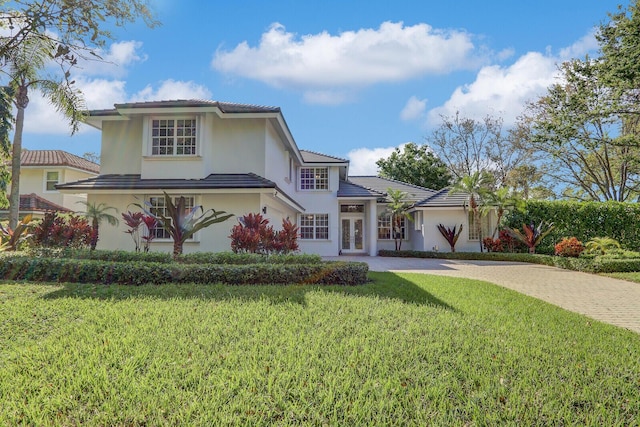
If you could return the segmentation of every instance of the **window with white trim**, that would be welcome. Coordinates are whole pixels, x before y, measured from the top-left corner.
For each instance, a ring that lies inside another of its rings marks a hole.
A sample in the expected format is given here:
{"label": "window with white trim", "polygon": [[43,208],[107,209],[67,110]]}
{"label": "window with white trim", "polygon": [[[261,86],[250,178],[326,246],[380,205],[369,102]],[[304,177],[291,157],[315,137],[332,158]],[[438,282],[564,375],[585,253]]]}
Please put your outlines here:
{"label": "window with white trim", "polygon": [[[378,232],[378,240],[395,240],[392,231],[392,219],[390,214],[383,214],[378,217],[378,222],[377,226]],[[400,218],[400,230],[399,230],[402,240],[406,240],[406,219],[403,215]]]}
{"label": "window with white trim", "polygon": [[328,167],[305,167],[300,169],[300,190],[329,190],[329,176]]}
{"label": "window with white trim", "polygon": [[155,118],[150,120],[151,130],[151,155],[156,156],[192,156],[197,154],[197,121],[195,117],[187,118],[169,118],[163,119]]}
{"label": "window with white trim", "polygon": [[468,211],[468,239],[471,241],[476,241],[480,240],[481,234],[481,226],[482,228],[482,236],[489,236],[489,220],[488,215],[481,216],[480,220],[476,224],[473,211]]}
{"label": "window with white trim", "polygon": [[299,220],[300,238],[304,240],[325,240],[329,239],[329,225],[328,214],[301,214]]}
{"label": "window with white trim", "polygon": [[[162,195],[160,196],[148,196],[147,200],[150,204],[149,211],[155,215],[163,215],[167,216],[168,212],[165,197],[166,196]],[[168,231],[162,226],[164,225],[158,223],[155,228],[151,231],[156,239],[170,239],[171,237]],[[185,196],[185,213],[189,212],[195,205],[195,197],[191,196]],[[174,205],[177,205],[180,196],[171,197]]]}
{"label": "window with white trim", "polygon": [[57,191],[55,187],[59,182],[59,172],[57,171],[47,171],[45,174],[45,191]]}

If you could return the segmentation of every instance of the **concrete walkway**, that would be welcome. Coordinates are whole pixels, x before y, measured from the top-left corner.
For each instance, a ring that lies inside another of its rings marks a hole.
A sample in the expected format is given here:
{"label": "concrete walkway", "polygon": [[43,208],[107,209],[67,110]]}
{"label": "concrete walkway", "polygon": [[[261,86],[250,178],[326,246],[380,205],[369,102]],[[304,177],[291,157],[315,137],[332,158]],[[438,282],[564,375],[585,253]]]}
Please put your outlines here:
{"label": "concrete walkway", "polygon": [[326,257],[331,260],[368,262],[371,271],[413,272],[475,279],[487,281],[548,302],[568,310],[583,314],[595,319],[640,333],[640,284],[607,277],[533,264],[504,262],[423,259],[359,256]]}

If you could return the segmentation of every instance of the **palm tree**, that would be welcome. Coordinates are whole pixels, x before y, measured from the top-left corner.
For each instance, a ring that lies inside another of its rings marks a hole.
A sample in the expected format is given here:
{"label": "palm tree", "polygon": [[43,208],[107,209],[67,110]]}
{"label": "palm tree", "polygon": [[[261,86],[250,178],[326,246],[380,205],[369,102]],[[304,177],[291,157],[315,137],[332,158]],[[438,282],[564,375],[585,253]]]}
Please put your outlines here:
{"label": "palm tree", "polygon": [[412,220],[407,211],[414,205],[406,200],[408,193],[391,188],[387,188],[387,193],[389,200],[386,213],[391,216],[392,233],[395,243],[396,252],[401,249],[402,239],[402,231],[401,227],[402,223],[402,217],[408,220]]}
{"label": "palm tree", "polygon": [[503,187],[493,192],[489,192],[485,194],[485,198],[481,208],[481,214],[495,209],[497,218],[496,221],[496,225],[492,234],[492,238],[495,238],[500,226],[501,221],[504,215],[508,213],[511,208],[521,210],[524,205],[524,201],[520,198],[513,196],[508,187]]}
{"label": "palm tree", "polygon": [[0,71],[7,75],[12,101],[16,109],[15,125],[12,152],[11,175],[11,189],[9,201],[9,227],[16,228],[19,214],[19,189],[20,167],[25,110],[29,103],[29,91],[35,88],[60,112],[69,120],[72,135],[77,131],[85,108],[80,92],[72,88],[73,82],[69,81],[69,73],[65,71],[64,78],[57,80],[42,73],[55,55],[55,47],[52,41],[36,37],[28,37],[18,48],[8,50],[0,60],[6,65]]}
{"label": "palm tree", "polygon": [[465,176],[459,180],[456,184],[451,187],[449,193],[462,193],[467,195],[467,204],[472,213],[474,227],[477,227],[479,238],[480,250],[483,251],[482,242],[482,228],[480,223],[482,211],[481,210],[481,204],[484,198],[486,198],[490,187],[493,181],[493,177],[489,174],[485,172],[478,172]]}
{"label": "palm tree", "polygon": [[92,227],[91,246],[91,250],[95,250],[96,248],[99,237],[99,226],[102,221],[106,220],[110,225],[115,226],[119,224],[118,218],[106,212],[113,209],[117,214],[117,209],[113,207],[108,206],[104,203],[97,204],[84,201],[80,201],[76,203],[82,203],[87,207],[86,212],[80,212],[80,214],[85,216],[89,220],[91,221]]}

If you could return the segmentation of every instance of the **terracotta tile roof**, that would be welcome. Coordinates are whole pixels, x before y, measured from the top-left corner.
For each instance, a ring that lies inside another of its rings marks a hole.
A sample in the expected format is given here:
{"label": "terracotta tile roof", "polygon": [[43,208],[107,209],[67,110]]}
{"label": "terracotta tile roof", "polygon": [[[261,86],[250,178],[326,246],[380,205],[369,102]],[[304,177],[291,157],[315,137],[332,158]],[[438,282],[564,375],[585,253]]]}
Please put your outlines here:
{"label": "terracotta tile roof", "polygon": [[20,195],[19,210],[22,212],[38,212],[55,211],[72,212],[71,210],[64,207],[56,204],[39,196],[34,193],[30,193],[32,194]]}
{"label": "terracotta tile roof", "polygon": [[75,168],[98,174],[101,166],[83,158],[61,150],[23,150],[21,153],[21,166],[66,166]]}

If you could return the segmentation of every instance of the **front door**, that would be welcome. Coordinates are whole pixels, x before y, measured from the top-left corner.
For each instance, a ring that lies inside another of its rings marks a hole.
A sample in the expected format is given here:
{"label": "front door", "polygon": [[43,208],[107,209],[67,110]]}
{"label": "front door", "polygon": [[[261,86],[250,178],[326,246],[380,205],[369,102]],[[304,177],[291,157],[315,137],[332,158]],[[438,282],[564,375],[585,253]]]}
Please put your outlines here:
{"label": "front door", "polygon": [[362,252],[365,250],[364,227],[364,216],[342,216],[341,221],[341,252],[344,253]]}

